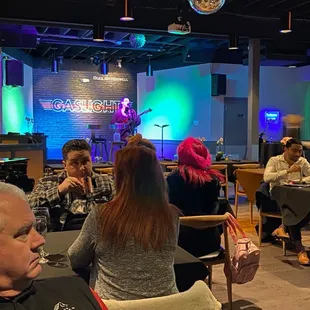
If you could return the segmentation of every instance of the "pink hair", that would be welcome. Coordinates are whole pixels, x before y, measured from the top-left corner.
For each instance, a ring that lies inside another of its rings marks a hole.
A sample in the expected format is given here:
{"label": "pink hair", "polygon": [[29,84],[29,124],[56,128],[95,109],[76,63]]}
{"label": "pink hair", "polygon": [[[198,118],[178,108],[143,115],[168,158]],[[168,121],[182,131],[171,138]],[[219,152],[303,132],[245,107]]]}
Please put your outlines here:
{"label": "pink hair", "polygon": [[212,165],[212,159],[208,149],[201,141],[192,137],[189,137],[182,142],[179,146],[177,151],[178,153],[179,164],[178,168],[181,175],[184,180],[195,185],[201,185],[207,182],[209,182],[216,178],[220,181],[224,181],[224,176],[217,170],[212,169],[208,168]]}

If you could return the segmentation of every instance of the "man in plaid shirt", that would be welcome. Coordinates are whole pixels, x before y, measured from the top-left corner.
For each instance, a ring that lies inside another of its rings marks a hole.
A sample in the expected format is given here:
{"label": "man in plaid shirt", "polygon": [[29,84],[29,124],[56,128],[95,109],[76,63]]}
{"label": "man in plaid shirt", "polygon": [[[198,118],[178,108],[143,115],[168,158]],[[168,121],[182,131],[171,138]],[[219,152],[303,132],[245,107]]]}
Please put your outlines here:
{"label": "man in plaid shirt", "polygon": [[51,220],[51,230],[67,230],[80,229],[87,215],[98,201],[101,203],[111,200],[115,192],[114,183],[108,175],[101,175],[97,174],[92,171],[91,151],[90,145],[84,140],[77,139],[66,142],[62,149],[64,171],[58,175],[54,175],[42,178],[38,182],[32,193],[27,197],[31,208],[40,207],[48,207],[50,212]]}

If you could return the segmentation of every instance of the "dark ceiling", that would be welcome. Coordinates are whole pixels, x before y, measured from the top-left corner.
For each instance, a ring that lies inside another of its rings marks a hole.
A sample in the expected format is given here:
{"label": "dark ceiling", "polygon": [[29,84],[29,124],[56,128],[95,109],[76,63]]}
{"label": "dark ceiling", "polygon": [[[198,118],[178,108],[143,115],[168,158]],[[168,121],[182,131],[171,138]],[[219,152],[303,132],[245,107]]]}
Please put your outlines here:
{"label": "dark ceiling", "polygon": [[[310,46],[310,1],[284,0],[228,0],[218,13],[207,16],[198,14],[191,9],[186,0],[132,0],[135,21],[125,23],[118,20],[124,11],[123,0],[56,0],[45,2],[34,0],[23,1],[15,0],[1,0],[0,23],[28,24],[36,26],[39,40],[37,48],[26,50],[31,56],[43,58],[50,58],[55,47],[58,55],[68,59],[89,60],[105,50],[107,60],[121,59],[125,62],[146,62],[149,58],[148,54],[152,53],[152,59],[171,59],[181,55],[183,60],[192,61],[188,55],[196,55],[192,62],[238,62],[240,57],[236,57],[236,52],[228,52],[228,36],[235,33],[239,35],[239,47],[246,63],[248,38],[262,38],[262,62],[283,65],[295,64],[300,65],[308,64],[307,50]],[[184,21],[190,21],[192,28],[192,34],[184,36],[170,35],[166,32],[168,25],[175,22],[181,7]],[[279,17],[287,11],[292,11],[293,21],[293,32],[289,34],[279,34]],[[101,43],[92,41],[92,26],[100,22],[106,26],[105,42]],[[143,33],[146,37],[146,43],[144,47],[138,49],[131,46],[129,36],[133,33]],[[198,52],[203,49],[209,52],[208,57],[203,58]],[[220,56],[215,58],[215,52]]]}

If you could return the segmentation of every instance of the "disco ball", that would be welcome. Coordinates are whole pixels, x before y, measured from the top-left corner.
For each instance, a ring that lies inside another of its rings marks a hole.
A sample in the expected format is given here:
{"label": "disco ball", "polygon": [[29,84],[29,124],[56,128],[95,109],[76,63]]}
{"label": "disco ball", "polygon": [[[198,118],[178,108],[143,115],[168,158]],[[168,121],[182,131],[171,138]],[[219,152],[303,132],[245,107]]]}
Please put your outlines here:
{"label": "disco ball", "polygon": [[146,41],[145,35],[143,34],[131,34],[129,38],[130,44],[132,47],[137,48],[141,48],[145,45]]}
{"label": "disco ball", "polygon": [[215,13],[222,8],[223,5],[225,4],[225,0],[188,0],[189,3],[193,10],[195,10],[198,14],[209,15]]}

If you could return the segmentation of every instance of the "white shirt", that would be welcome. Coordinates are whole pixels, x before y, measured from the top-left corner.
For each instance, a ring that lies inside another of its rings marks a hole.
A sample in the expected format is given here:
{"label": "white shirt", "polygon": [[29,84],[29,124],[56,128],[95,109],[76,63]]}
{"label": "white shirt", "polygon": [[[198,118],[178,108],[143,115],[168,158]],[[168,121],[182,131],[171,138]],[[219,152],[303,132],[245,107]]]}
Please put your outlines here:
{"label": "white shirt", "polygon": [[290,167],[288,163],[284,160],[284,154],[276,156],[270,158],[266,166],[264,174],[264,181],[270,184],[270,190],[275,185],[279,185],[286,181],[291,180],[300,180],[301,176],[310,177],[310,164],[305,158],[301,157],[299,159],[295,164],[301,167],[301,172],[286,173]]}

